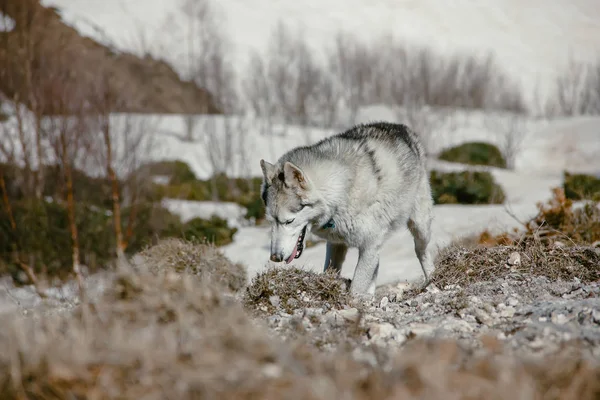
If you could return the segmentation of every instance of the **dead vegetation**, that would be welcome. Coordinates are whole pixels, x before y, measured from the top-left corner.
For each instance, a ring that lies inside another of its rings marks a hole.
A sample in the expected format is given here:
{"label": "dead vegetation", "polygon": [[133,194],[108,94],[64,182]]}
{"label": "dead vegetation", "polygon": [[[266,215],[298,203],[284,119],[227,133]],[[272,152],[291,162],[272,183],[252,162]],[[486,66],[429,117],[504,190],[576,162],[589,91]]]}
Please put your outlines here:
{"label": "dead vegetation", "polygon": [[184,273],[197,276],[204,281],[209,281],[221,284],[233,291],[237,291],[246,285],[246,270],[242,265],[232,262],[214,245],[207,243],[198,243],[170,238],[162,240],[155,245],[145,249],[139,255],[142,259],[142,265],[155,273],[170,271],[180,274]]}
{"label": "dead vegetation", "polygon": [[349,303],[350,299],[346,281],[336,276],[333,272],[317,273],[294,267],[288,268],[270,268],[254,277],[245,294],[245,302],[247,307],[258,310],[262,308],[266,311],[273,311],[279,304],[285,310],[289,312],[302,304],[308,307],[329,309],[334,308],[341,308]]}
{"label": "dead vegetation", "polygon": [[[552,280],[572,280],[576,277],[583,282],[592,282],[600,279],[600,250],[589,246],[557,246],[545,244],[531,237],[517,244],[508,246],[481,247],[471,248],[450,246],[441,252],[436,261],[436,269],[432,277],[433,282],[442,287],[457,284],[463,286],[480,281],[490,281],[510,274],[521,273],[546,276]],[[514,253],[519,255],[517,259]]]}
{"label": "dead vegetation", "polygon": [[562,189],[555,188],[551,199],[545,204],[538,204],[538,214],[523,224],[523,231],[506,232],[494,235],[487,231],[482,232],[478,238],[465,239],[442,250],[436,259],[436,270],[433,275],[433,280],[442,287],[453,284],[466,285],[479,281],[486,281],[514,273],[524,273],[546,276],[553,280],[571,280],[576,278],[584,282],[592,282],[600,279],[600,209],[597,203],[589,202],[575,209],[571,200],[566,198]]}
{"label": "dead vegetation", "polygon": [[566,198],[563,188],[553,188],[552,193],[552,198],[545,203],[538,203],[538,213],[529,221],[522,223],[524,230],[511,233],[506,232],[499,235],[492,235],[487,231],[482,233],[480,237],[480,243],[490,246],[498,244],[512,244],[520,242],[525,238],[532,237],[544,243],[553,243],[558,241],[560,245],[568,246],[581,244],[595,246],[600,243],[600,203],[591,201],[576,207],[571,199]]}

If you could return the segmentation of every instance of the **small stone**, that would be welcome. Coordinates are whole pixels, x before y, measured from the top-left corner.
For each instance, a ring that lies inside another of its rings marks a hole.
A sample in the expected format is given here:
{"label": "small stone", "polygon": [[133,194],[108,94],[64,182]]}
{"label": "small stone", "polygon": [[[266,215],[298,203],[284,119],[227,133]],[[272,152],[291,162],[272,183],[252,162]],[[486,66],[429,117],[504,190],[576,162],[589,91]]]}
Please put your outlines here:
{"label": "small stone", "polygon": [[592,312],[592,318],[595,323],[600,324],[600,310],[598,310],[594,309]]}
{"label": "small stone", "polygon": [[435,294],[440,292],[440,289],[436,286],[433,284],[431,284],[425,288],[428,293]]}
{"label": "small stone", "polygon": [[350,309],[339,310],[338,313],[341,317],[348,321],[353,322],[354,322],[358,321],[359,317],[359,313],[358,309],[354,308],[348,308]]}
{"label": "small stone", "polygon": [[269,378],[277,378],[281,376],[282,372],[281,367],[275,364],[270,363],[272,364],[268,364],[263,367],[262,371],[264,375],[265,376]]}
{"label": "small stone", "polygon": [[514,307],[514,306],[518,305],[519,302],[517,298],[511,297],[508,301],[508,303],[509,305]]}
{"label": "small stone", "polygon": [[275,295],[269,297],[269,300],[272,306],[277,308],[278,307],[280,306],[281,300],[279,296]]}
{"label": "small stone", "polygon": [[477,321],[481,324],[488,326],[493,324],[493,321],[489,314],[484,311],[480,309],[476,309],[474,312],[474,315]]}
{"label": "small stone", "polygon": [[511,306],[508,306],[506,307],[500,311],[499,316],[505,318],[511,318],[514,316],[515,312],[515,308]]}
{"label": "small stone", "polygon": [[509,266],[516,266],[521,264],[521,258],[519,253],[518,252],[514,252],[510,254],[510,255],[507,262]]}
{"label": "small stone", "polygon": [[387,296],[384,296],[381,300],[379,306],[381,309],[385,311],[389,302],[389,300]]}
{"label": "small stone", "polygon": [[568,320],[568,318],[563,314],[553,314],[551,320],[552,318],[552,322],[558,325],[562,325],[566,323]]}
{"label": "small stone", "polygon": [[398,296],[394,293],[392,293],[391,295],[390,293],[389,300],[389,301],[393,303],[394,302],[396,301],[397,297]]}
{"label": "small stone", "polygon": [[374,340],[381,339],[385,339],[393,337],[396,332],[396,328],[391,324],[386,322],[384,323],[374,323],[368,326],[368,334],[369,338]]}
{"label": "small stone", "polygon": [[474,304],[480,304],[481,302],[482,301],[478,298],[480,297],[474,296],[470,296],[469,301]]}
{"label": "small stone", "polygon": [[545,317],[539,317],[539,322],[547,322],[547,318]]}

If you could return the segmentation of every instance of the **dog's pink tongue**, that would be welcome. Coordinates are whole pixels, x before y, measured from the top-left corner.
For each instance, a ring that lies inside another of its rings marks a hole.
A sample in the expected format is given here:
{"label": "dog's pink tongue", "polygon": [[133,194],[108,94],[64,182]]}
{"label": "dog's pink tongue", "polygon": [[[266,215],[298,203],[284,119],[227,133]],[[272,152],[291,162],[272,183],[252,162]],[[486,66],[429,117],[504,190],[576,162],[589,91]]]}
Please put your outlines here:
{"label": "dog's pink tongue", "polygon": [[291,255],[286,261],[287,264],[291,263],[297,254],[297,244],[296,244]]}

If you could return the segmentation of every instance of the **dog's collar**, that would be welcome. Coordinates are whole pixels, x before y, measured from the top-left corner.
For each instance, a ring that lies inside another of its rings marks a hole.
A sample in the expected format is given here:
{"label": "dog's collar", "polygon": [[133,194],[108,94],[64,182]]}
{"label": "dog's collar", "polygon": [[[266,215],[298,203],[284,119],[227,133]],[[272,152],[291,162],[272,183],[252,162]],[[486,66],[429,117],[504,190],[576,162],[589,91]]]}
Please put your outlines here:
{"label": "dog's collar", "polygon": [[321,229],[324,229],[335,228],[335,221],[334,223],[333,219],[331,219],[323,225],[322,224]]}

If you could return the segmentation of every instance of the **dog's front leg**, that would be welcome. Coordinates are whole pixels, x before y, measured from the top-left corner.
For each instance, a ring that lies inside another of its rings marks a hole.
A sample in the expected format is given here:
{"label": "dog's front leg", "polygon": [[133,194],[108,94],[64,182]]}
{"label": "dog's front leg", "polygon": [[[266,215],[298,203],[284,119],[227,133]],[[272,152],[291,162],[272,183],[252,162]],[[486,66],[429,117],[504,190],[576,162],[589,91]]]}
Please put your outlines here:
{"label": "dog's front leg", "polygon": [[351,284],[351,291],[352,295],[367,294],[373,295],[375,292],[375,288],[379,267],[379,246],[369,246],[371,247],[359,248],[359,254],[358,261]]}

